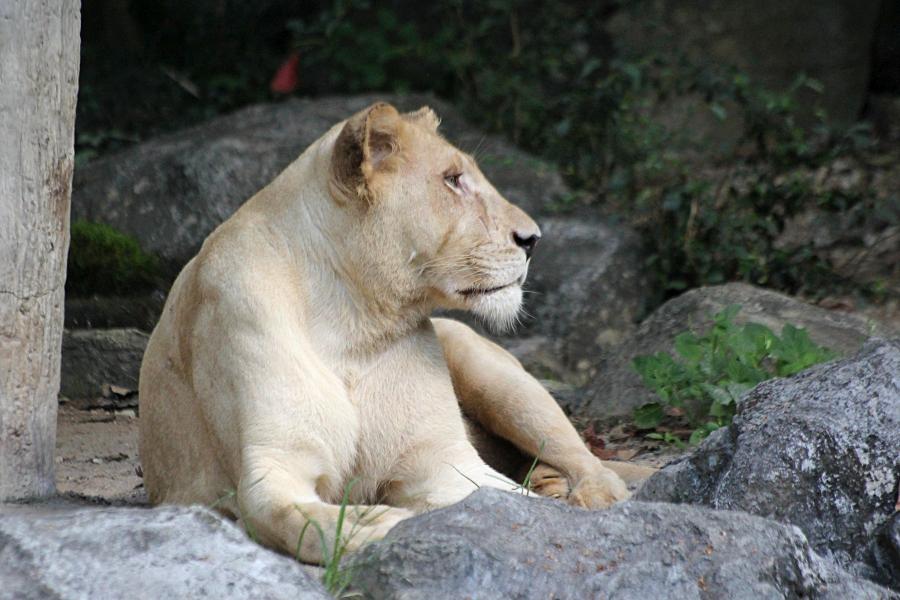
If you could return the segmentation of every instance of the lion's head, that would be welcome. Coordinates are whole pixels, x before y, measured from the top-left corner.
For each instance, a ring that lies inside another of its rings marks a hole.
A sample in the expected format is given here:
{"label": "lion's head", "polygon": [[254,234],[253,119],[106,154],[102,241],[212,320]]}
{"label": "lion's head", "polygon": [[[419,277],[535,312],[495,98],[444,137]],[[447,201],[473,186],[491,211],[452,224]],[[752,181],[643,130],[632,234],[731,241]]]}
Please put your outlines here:
{"label": "lion's head", "polygon": [[418,298],[437,307],[470,310],[500,330],[514,323],[522,303],[522,291],[532,250],[540,237],[539,227],[527,214],[503,198],[479,170],[474,158],[451,145],[437,131],[439,119],[428,107],[402,115],[390,104],[376,104],[347,120],[335,141],[331,158],[330,191],[339,209],[352,217],[353,226],[346,233],[357,237],[359,252],[356,258],[370,281],[390,281],[393,292],[405,298]]}

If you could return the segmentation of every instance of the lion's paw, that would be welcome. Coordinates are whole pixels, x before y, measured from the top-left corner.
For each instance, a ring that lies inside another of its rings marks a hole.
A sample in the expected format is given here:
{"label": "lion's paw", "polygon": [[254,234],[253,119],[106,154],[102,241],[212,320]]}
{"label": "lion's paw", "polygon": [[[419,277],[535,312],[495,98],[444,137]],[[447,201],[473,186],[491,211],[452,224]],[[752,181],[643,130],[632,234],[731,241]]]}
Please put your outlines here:
{"label": "lion's paw", "polygon": [[569,504],[590,509],[599,509],[606,508],[618,502],[629,498],[630,494],[624,481],[615,473],[605,468],[602,472],[584,478],[577,482],[568,497]]}
{"label": "lion's paw", "polygon": [[558,470],[544,463],[540,463],[534,469],[531,474],[529,482],[529,486],[531,490],[539,495],[552,498],[567,499],[570,493],[570,486],[567,478]]}
{"label": "lion's paw", "polygon": [[414,512],[403,508],[380,506],[370,506],[361,511],[348,512],[349,523],[345,531],[345,549],[349,552],[355,552],[366,544],[383,539],[391,529],[401,521],[414,516]]}

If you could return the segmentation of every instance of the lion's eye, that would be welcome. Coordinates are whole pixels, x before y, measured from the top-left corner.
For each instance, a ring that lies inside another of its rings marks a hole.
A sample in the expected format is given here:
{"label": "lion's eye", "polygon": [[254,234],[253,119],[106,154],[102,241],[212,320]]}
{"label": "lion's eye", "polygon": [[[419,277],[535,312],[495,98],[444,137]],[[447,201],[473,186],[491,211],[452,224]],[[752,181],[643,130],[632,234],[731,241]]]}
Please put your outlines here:
{"label": "lion's eye", "polygon": [[444,179],[445,183],[455,190],[459,190],[461,186],[460,180],[462,175],[460,172],[456,174],[450,174],[445,176]]}

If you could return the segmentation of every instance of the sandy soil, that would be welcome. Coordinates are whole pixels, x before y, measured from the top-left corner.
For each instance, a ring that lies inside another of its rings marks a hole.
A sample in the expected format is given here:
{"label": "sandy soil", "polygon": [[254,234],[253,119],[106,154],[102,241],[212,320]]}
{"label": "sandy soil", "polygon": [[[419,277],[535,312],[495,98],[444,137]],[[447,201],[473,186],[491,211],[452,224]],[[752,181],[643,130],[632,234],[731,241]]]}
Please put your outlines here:
{"label": "sandy soil", "polygon": [[132,411],[112,412],[101,410],[81,410],[71,405],[61,405],[58,415],[56,465],[56,481],[59,492],[108,501],[117,504],[141,504],[146,502],[141,479],[137,474],[138,460],[138,438],[137,419]]}

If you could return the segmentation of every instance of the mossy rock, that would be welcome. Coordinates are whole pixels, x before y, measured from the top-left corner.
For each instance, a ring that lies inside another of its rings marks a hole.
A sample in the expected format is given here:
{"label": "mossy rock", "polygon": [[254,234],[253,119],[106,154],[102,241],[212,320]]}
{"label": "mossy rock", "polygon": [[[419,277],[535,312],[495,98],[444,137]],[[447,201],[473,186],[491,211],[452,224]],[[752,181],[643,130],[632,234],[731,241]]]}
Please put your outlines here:
{"label": "mossy rock", "polygon": [[146,292],[158,287],[162,277],[159,258],[143,251],[136,240],[108,225],[81,220],[71,223],[71,239],[68,257],[66,289],[67,294],[82,297],[96,295],[132,295]]}

